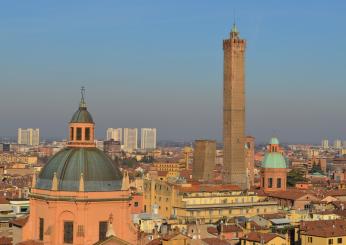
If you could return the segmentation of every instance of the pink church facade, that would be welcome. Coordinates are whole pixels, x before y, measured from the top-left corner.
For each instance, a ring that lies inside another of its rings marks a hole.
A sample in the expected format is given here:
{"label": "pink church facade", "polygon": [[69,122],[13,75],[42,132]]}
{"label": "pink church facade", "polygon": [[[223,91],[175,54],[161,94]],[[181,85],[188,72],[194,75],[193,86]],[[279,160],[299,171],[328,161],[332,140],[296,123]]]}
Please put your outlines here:
{"label": "pink church facade", "polygon": [[33,186],[30,197],[30,214],[27,222],[22,228],[22,241],[34,241],[38,244],[60,245],[64,244],[83,245],[91,245],[110,237],[114,237],[121,242],[118,244],[137,244],[137,229],[131,222],[132,198],[130,191],[122,182],[122,174],[115,164],[101,151],[97,149],[94,143],[94,122],[86,107],[84,100],[83,92],[79,108],[73,116],[69,125],[69,139],[68,146],[51,158],[38,175],[36,181],[36,174],[33,180]]}

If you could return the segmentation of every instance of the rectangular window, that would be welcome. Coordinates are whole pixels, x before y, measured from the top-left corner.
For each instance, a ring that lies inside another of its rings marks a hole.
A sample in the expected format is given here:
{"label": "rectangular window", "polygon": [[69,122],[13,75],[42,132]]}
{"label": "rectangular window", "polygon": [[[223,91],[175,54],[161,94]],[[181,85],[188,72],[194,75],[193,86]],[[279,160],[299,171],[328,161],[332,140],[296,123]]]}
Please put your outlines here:
{"label": "rectangular window", "polygon": [[272,178],[268,178],[268,188],[272,188],[273,186],[273,179]]}
{"label": "rectangular window", "polygon": [[312,239],[313,241],[312,237],[308,237],[308,243],[312,243]]}
{"label": "rectangular window", "polygon": [[76,140],[82,140],[82,128],[77,128],[77,136]]}
{"label": "rectangular window", "polygon": [[134,204],[135,207],[138,207],[139,205],[138,201],[137,203],[136,201]]}
{"label": "rectangular window", "polygon": [[265,187],[265,178],[263,176],[262,181],[262,187]]}
{"label": "rectangular window", "polygon": [[90,140],[90,128],[85,128],[85,140]]}
{"label": "rectangular window", "polygon": [[78,225],[77,230],[77,237],[84,237],[84,226],[82,225]]}
{"label": "rectangular window", "polygon": [[333,244],[333,239],[328,239],[328,244],[330,244],[328,245]]}
{"label": "rectangular window", "polygon": [[65,221],[64,224],[64,243],[71,244],[73,243],[73,222],[71,221]]}
{"label": "rectangular window", "polygon": [[39,218],[39,240],[43,241],[44,231],[44,220],[43,218]]}
{"label": "rectangular window", "polygon": [[106,239],[106,235],[108,226],[108,222],[106,221],[102,221],[100,222],[99,223],[99,241],[102,241]]}
{"label": "rectangular window", "polygon": [[338,244],[342,244],[343,240],[342,238],[338,238],[338,240],[337,238]]}
{"label": "rectangular window", "polygon": [[74,139],[74,129],[72,126],[70,129],[70,140],[73,141]]}
{"label": "rectangular window", "polygon": [[278,178],[277,181],[277,188],[281,188],[281,178]]}

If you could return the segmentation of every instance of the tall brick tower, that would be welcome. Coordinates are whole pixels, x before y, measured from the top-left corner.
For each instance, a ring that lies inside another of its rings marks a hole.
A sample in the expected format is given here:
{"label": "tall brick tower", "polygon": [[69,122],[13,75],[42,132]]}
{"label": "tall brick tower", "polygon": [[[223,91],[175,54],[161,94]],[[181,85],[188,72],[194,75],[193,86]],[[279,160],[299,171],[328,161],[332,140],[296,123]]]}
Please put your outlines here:
{"label": "tall brick tower", "polygon": [[223,121],[224,160],[224,182],[238,185],[244,190],[248,188],[248,184],[245,157],[245,75],[245,55],[246,41],[240,38],[236,25],[234,23],[230,34],[230,38],[223,41],[224,59],[224,90]]}

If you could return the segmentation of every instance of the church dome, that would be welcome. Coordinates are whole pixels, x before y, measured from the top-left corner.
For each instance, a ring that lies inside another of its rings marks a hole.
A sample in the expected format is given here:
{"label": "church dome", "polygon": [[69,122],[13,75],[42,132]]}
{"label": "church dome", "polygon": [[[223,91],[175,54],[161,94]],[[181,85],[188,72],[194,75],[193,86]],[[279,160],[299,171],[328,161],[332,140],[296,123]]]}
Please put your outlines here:
{"label": "church dome", "polygon": [[286,163],[285,159],[281,153],[275,152],[269,152],[268,154],[267,152],[262,163],[262,168],[286,168]]}
{"label": "church dome", "polygon": [[279,145],[279,141],[278,138],[274,137],[273,136],[270,140],[269,144],[274,145]]}
{"label": "church dome", "polygon": [[91,115],[86,108],[87,107],[80,107],[74,114],[70,122],[73,123],[94,123],[93,119]]}
{"label": "church dome", "polygon": [[57,186],[57,190],[64,191],[79,191],[81,176],[83,177],[84,185],[84,191],[88,192],[97,191],[101,192],[104,191],[112,191],[121,190],[122,182],[122,176],[120,171],[110,159],[100,150],[94,147],[86,148],[68,147],[55,154],[43,168],[38,176],[35,188],[40,189],[51,190],[53,186],[53,179],[55,174],[56,176],[58,185]]}
{"label": "church dome", "polygon": [[70,191],[101,192],[121,190],[122,184],[122,175],[120,171],[113,161],[102,151],[96,148],[94,134],[94,123],[91,115],[88,111],[84,99],[84,88],[82,88],[82,95],[78,110],[73,116],[70,122],[69,129],[70,133],[67,147],[55,154],[43,168],[38,176],[35,187],[37,189],[64,191]]}

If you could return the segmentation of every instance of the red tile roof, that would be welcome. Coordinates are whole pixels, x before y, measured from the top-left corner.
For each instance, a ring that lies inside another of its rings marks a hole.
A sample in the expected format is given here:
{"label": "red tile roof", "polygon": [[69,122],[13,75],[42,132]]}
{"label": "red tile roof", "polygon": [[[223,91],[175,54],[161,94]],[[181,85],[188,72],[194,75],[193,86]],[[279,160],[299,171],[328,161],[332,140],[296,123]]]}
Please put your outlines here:
{"label": "red tile roof", "polygon": [[0,245],[12,245],[12,238],[6,237],[2,236],[4,237],[0,237]]}
{"label": "red tile roof", "polygon": [[294,200],[295,200],[299,199],[304,196],[307,195],[312,195],[311,193],[301,190],[291,189],[293,190],[289,190],[283,191],[270,193],[266,194],[270,197],[279,198],[281,199]]}
{"label": "red tile roof", "polygon": [[23,217],[15,219],[9,222],[11,223],[11,224],[17,227],[22,227],[27,223],[29,216],[25,216],[27,217]]}
{"label": "red tile roof", "polygon": [[264,233],[254,232],[250,232],[241,238],[241,240],[251,241],[253,242],[257,242],[259,243],[263,240],[266,244],[267,243],[273,239],[277,237],[281,237],[283,239],[282,237],[277,234],[271,233]]}
{"label": "red tile roof", "polygon": [[147,245],[161,245],[162,243],[160,238],[156,238],[158,239],[155,239],[146,244]]}
{"label": "red tile roof", "polygon": [[177,189],[182,192],[208,192],[225,191],[223,192],[230,191],[241,191],[240,187],[239,186],[226,184],[222,185],[217,185],[199,184],[193,184],[190,186],[177,186]]}
{"label": "red tile roof", "polygon": [[324,220],[322,221],[311,221],[301,222],[300,227],[301,233],[307,235],[311,236],[326,237],[324,238],[331,237],[346,236],[346,221],[342,220]]}
{"label": "red tile roof", "polygon": [[26,240],[28,241],[23,241],[16,244],[17,245],[43,245],[43,242],[34,240]]}
{"label": "red tile roof", "polygon": [[204,238],[206,239],[202,239],[202,241],[209,245],[230,245],[230,243],[224,240],[222,240],[218,238]]}
{"label": "red tile roof", "polygon": [[[222,233],[227,233],[238,232],[242,232],[242,229],[236,225],[223,225],[222,228]],[[216,235],[218,234],[217,228],[215,227],[207,227],[207,232],[211,234]]]}

